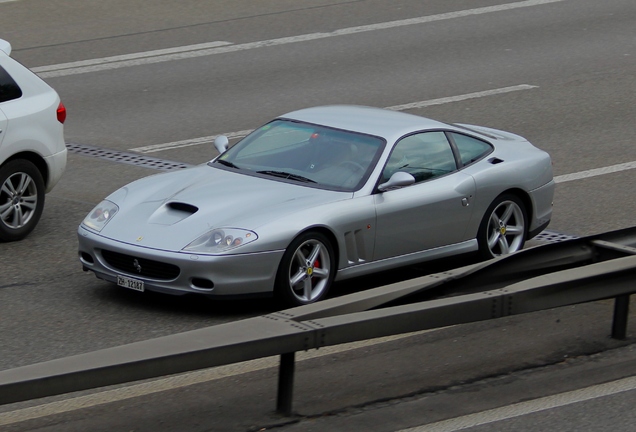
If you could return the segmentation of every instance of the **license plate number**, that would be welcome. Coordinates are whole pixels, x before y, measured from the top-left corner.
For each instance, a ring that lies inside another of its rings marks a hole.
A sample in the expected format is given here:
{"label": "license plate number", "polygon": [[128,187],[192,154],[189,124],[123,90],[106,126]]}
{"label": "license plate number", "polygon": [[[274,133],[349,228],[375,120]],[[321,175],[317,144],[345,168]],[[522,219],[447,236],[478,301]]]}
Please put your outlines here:
{"label": "license plate number", "polygon": [[117,275],[117,285],[123,287],[137,291],[144,292],[144,281]]}

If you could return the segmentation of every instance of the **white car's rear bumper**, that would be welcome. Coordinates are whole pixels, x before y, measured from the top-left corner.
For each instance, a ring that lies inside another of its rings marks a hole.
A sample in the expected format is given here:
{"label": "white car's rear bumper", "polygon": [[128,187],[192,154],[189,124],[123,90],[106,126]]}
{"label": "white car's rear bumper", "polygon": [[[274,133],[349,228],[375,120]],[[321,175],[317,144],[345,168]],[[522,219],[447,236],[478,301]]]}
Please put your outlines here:
{"label": "white car's rear bumper", "polygon": [[48,175],[48,180],[45,186],[47,193],[51,191],[55,185],[59,182],[65,170],[67,162],[67,150],[65,147],[62,151],[46,157],[44,159],[48,167],[49,177]]}

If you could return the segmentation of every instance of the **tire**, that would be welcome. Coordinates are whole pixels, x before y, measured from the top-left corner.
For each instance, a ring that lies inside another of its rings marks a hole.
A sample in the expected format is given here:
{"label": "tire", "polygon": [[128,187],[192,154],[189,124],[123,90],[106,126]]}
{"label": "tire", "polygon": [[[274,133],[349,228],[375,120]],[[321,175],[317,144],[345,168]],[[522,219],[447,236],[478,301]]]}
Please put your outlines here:
{"label": "tire", "polygon": [[5,242],[21,240],[33,231],[41,216],[44,207],[45,195],[45,188],[42,175],[35,165],[27,160],[18,159],[6,163],[0,170],[0,240]]}
{"label": "tire", "polygon": [[478,234],[479,253],[482,259],[489,259],[515,252],[523,248],[526,240],[528,229],[527,213],[524,205],[520,198],[512,194],[502,194],[494,200],[486,212],[480,226]]}
{"label": "tire", "polygon": [[318,232],[307,232],[294,239],[285,251],[277,273],[275,291],[276,295],[287,306],[298,306],[316,302],[324,298],[332,284],[336,273],[336,263],[332,244],[326,236]]}

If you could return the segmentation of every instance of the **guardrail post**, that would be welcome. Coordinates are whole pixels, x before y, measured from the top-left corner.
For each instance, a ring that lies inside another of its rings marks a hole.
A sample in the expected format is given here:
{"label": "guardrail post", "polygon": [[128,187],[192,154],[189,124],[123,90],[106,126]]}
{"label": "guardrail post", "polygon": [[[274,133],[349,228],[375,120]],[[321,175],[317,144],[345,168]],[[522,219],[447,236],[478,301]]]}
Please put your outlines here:
{"label": "guardrail post", "polygon": [[614,313],[612,329],[612,338],[621,340],[626,338],[628,318],[629,311],[630,295],[626,294],[627,295],[620,295],[615,298]]}
{"label": "guardrail post", "polygon": [[289,417],[292,413],[293,386],[295,366],[295,352],[289,353],[281,354],[280,359],[277,404],[277,412]]}

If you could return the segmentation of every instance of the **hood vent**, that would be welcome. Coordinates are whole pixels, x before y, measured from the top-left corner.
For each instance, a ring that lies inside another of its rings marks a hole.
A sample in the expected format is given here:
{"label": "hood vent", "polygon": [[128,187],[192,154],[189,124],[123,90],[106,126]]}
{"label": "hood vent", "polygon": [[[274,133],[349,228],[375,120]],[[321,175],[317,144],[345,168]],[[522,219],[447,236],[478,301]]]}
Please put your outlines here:
{"label": "hood vent", "polygon": [[179,202],[171,202],[166,205],[170,208],[170,209],[188,213],[189,214],[193,214],[197,212],[199,208],[190,204]]}
{"label": "hood vent", "polygon": [[161,206],[149,217],[148,222],[151,224],[164,225],[168,226],[181,221],[187,218],[198,211],[198,207],[186,203],[178,202],[171,202]]}

